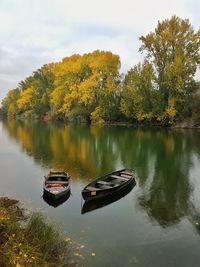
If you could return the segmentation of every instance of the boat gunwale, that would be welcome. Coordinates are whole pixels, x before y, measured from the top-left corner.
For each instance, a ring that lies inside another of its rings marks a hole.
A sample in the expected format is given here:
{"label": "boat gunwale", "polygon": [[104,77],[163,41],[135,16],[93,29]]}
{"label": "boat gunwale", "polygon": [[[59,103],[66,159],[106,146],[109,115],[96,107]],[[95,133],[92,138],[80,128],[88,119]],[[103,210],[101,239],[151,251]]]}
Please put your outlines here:
{"label": "boat gunwale", "polygon": [[114,189],[114,188],[116,189],[122,185],[123,185],[130,181],[131,180],[135,179],[136,178],[135,175],[134,170],[130,169],[123,169],[121,170],[115,171],[107,174],[98,178],[86,185],[82,191],[83,192],[91,192],[91,190],[88,190],[87,187],[89,186],[93,186],[94,183],[94,185],[99,181],[104,180],[108,177],[115,174],[120,173],[124,171],[128,170],[132,171],[132,176],[131,174],[130,178],[127,178],[127,182],[125,179],[124,182],[120,184],[115,187],[113,187],[105,189],[98,188],[96,187],[97,190],[100,191]]}

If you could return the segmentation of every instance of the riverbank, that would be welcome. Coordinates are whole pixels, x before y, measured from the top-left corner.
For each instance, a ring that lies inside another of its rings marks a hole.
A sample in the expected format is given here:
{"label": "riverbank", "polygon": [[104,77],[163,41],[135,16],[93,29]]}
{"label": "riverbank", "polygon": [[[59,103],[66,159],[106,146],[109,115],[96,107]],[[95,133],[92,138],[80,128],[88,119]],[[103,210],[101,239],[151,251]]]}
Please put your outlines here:
{"label": "riverbank", "polygon": [[0,116],[0,119],[5,121],[7,120],[23,122],[28,122],[35,123],[40,122],[46,124],[55,123],[53,124],[64,125],[85,125],[102,127],[105,126],[109,127],[110,126],[121,126],[125,127],[142,128],[169,128],[174,129],[172,128],[183,129],[200,129],[200,118],[188,118],[182,121],[177,121],[172,124],[165,124],[157,122],[141,122],[121,121],[114,121],[99,123],[98,122],[94,123],[94,122],[90,123],[83,121],[82,122],[62,120],[56,120],[51,118],[47,116],[35,117],[27,118],[21,117],[9,118],[11,117]]}
{"label": "riverbank", "polygon": [[23,209],[19,205],[19,201],[0,196],[0,266],[4,267],[11,266],[53,266],[75,266],[66,262],[66,256],[68,253],[68,245],[55,228],[47,222],[41,213],[34,213],[29,219],[24,213]]}
{"label": "riverbank", "polygon": [[172,128],[176,128],[189,129],[200,129],[200,120],[188,119],[181,122],[177,123],[176,124],[172,126]]}

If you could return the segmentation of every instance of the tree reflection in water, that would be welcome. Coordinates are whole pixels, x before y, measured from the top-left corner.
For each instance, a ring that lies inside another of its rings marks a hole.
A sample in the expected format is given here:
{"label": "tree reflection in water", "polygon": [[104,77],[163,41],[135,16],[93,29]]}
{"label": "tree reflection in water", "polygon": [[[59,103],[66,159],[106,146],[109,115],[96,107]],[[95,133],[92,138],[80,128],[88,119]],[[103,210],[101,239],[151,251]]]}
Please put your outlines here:
{"label": "tree reflection in water", "polygon": [[138,198],[138,204],[145,209],[150,218],[157,221],[163,228],[177,223],[185,216],[192,214],[191,210],[190,199],[192,188],[190,184],[190,171],[193,166],[193,155],[200,156],[200,140],[198,131],[182,130],[156,129],[135,129],[133,128],[112,126],[108,127],[100,127],[80,125],[68,125],[33,123],[25,123],[13,121],[5,121],[4,126],[10,137],[20,143],[22,149],[38,163],[46,168],[65,169],[72,175],[73,179],[82,179],[85,184],[90,180],[94,178],[122,167],[133,168],[139,178],[138,183],[140,190],[140,195]]}

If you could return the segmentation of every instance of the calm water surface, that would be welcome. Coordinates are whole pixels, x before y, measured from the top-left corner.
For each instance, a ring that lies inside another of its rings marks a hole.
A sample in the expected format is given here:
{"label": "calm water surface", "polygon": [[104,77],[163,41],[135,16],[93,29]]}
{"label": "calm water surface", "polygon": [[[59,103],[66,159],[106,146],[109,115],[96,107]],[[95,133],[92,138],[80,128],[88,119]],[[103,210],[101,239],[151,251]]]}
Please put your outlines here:
{"label": "calm water surface", "polygon": [[[81,262],[83,266],[112,266],[167,267],[171,266],[194,267],[200,266],[200,255],[199,251],[200,243],[200,131],[196,130],[137,129],[124,127],[101,127],[87,126],[31,124],[12,121],[1,121],[0,126],[0,179],[1,183],[0,195],[14,197],[23,202],[25,207],[31,207],[35,209],[41,209],[59,226],[60,230],[78,243],[85,246],[80,251],[84,258]],[[136,186],[125,196],[114,202],[89,212],[82,214],[81,209],[83,202],[81,198],[81,189],[91,180],[101,175],[123,167],[134,168],[138,177]],[[66,201],[55,208],[43,200],[43,176],[48,173],[49,169],[66,169],[72,176],[72,195]],[[95,257],[91,257],[91,253],[96,253]]]}

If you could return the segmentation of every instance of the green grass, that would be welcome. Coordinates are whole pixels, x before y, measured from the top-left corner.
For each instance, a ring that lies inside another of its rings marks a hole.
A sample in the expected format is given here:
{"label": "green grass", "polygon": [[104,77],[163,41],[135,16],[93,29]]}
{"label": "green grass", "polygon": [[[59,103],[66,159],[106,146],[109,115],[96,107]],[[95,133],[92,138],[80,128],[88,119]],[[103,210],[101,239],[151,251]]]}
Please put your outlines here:
{"label": "green grass", "polygon": [[22,210],[18,208],[17,201],[6,198],[0,198],[0,267],[20,266],[35,266],[33,267],[42,266],[69,266],[63,261],[64,257],[67,253],[66,244],[63,240],[58,232],[55,227],[46,222],[46,220],[42,214],[38,213],[34,213],[29,220],[26,227],[22,228],[20,221],[25,220]]}
{"label": "green grass", "polygon": [[60,253],[61,250],[64,246],[64,242],[63,244],[62,239],[57,231],[54,226],[47,224],[44,217],[39,213],[34,213],[36,214],[33,214],[30,220],[26,229],[26,236],[29,241],[34,247],[38,247],[38,245],[41,252],[42,250],[42,257],[44,257],[46,261],[47,260],[51,260],[51,261],[55,258],[57,258]]}

